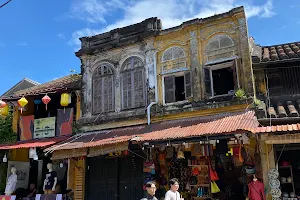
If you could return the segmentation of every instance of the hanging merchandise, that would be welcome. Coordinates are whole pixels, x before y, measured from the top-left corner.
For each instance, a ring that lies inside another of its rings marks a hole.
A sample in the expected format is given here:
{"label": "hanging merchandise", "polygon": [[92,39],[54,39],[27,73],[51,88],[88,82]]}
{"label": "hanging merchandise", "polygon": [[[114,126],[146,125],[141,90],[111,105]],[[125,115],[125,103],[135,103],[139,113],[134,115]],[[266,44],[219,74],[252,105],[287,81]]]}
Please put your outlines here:
{"label": "hanging merchandise", "polygon": [[46,105],[46,109],[47,111],[47,106],[50,101],[51,101],[51,98],[46,94],[42,99],[43,103]]}
{"label": "hanging merchandise", "polygon": [[185,147],[186,146],[182,145],[178,147],[177,150],[177,159],[185,159],[184,152],[183,152]]}
{"label": "hanging merchandise", "polygon": [[66,93],[62,93],[64,94],[61,94],[61,97],[60,102],[61,106],[65,107],[69,105],[70,101],[69,103],[69,98],[70,94]]}
{"label": "hanging merchandise", "polygon": [[216,193],[220,192],[220,190],[217,184],[213,181],[211,183],[211,193],[215,194]]}
{"label": "hanging merchandise", "polygon": [[3,163],[6,163],[7,162],[7,158],[6,153],[3,158]]}
{"label": "hanging merchandise", "polygon": [[3,108],[7,105],[4,101],[0,100],[0,108]]}
{"label": "hanging merchandise", "polygon": [[18,104],[21,108],[21,114],[23,110],[23,109],[28,103],[27,99],[24,97],[22,97],[22,98],[18,100]]}
{"label": "hanging merchandise", "polygon": [[35,105],[37,105],[37,111],[38,109],[38,105],[39,105],[43,102],[39,99],[35,99],[34,102]]}
{"label": "hanging merchandise", "polygon": [[7,116],[8,115],[9,107],[7,104],[5,107],[0,108],[0,115],[3,116]]}
{"label": "hanging merchandise", "polygon": [[29,151],[29,158],[33,158],[32,159],[37,155],[36,148],[30,148]]}

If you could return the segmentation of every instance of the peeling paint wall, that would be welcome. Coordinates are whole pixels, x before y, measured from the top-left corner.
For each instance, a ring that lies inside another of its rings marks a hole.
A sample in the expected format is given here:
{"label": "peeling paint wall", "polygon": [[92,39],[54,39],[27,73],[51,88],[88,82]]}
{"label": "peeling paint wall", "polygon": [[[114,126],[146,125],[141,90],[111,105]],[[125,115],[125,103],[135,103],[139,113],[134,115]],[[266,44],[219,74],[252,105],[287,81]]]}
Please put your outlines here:
{"label": "peeling paint wall", "polygon": [[[147,99],[147,104],[155,100],[155,76],[154,72],[155,64],[155,56],[156,52],[153,46],[154,40],[153,38],[148,38],[141,42],[112,50],[105,52],[99,53],[92,55],[81,57],[83,78],[82,83],[82,117],[80,121],[85,124],[87,123],[91,123],[109,120],[111,121],[124,119],[129,117],[142,116],[146,115],[145,108],[139,108],[128,110],[122,110],[121,83],[120,85],[121,73],[121,67],[123,62],[128,58],[132,56],[136,56],[140,58],[144,63],[146,83]],[[115,112],[99,114],[100,115],[92,115],[92,75],[94,71],[100,64],[106,62],[107,62],[113,65],[114,69],[115,87],[114,100],[115,98]]]}

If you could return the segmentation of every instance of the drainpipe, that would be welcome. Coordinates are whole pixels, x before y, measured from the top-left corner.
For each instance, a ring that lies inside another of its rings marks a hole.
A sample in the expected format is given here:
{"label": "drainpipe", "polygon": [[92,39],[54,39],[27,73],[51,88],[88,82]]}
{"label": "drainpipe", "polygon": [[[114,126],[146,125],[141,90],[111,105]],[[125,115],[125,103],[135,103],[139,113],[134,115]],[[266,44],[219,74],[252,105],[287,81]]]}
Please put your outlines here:
{"label": "drainpipe", "polygon": [[151,123],[151,107],[156,104],[158,103],[158,94],[157,79],[156,66],[157,68],[156,63],[156,59],[157,51],[155,51],[155,53],[153,55],[154,70],[154,74],[155,90],[155,101],[150,103],[147,107],[147,117],[148,125],[152,124]]}

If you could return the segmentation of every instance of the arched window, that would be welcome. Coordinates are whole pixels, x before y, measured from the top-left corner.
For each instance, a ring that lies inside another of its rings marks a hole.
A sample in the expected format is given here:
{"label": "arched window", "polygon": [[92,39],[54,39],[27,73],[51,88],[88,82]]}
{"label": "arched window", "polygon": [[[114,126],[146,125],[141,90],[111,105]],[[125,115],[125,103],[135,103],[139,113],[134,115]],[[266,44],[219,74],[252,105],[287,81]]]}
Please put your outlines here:
{"label": "arched window", "polygon": [[206,52],[208,52],[218,50],[224,48],[233,46],[234,44],[233,40],[228,36],[226,35],[218,35],[214,37],[215,38],[210,39],[206,47]]}
{"label": "arched window", "polygon": [[96,68],[93,74],[93,114],[97,114],[105,112],[109,112],[114,110],[114,81],[112,66],[109,65],[111,64],[102,63],[101,65]]}
{"label": "arched window", "polygon": [[162,62],[171,60],[175,60],[176,59],[185,57],[185,53],[183,49],[183,48],[176,46],[172,47],[171,47],[166,50],[163,54],[162,58]]}
{"label": "arched window", "polygon": [[122,65],[122,98],[122,108],[125,109],[135,108],[145,106],[146,101],[145,92],[145,84],[144,69],[144,65],[143,61],[139,58],[135,56],[133,56],[127,59],[126,59]]}

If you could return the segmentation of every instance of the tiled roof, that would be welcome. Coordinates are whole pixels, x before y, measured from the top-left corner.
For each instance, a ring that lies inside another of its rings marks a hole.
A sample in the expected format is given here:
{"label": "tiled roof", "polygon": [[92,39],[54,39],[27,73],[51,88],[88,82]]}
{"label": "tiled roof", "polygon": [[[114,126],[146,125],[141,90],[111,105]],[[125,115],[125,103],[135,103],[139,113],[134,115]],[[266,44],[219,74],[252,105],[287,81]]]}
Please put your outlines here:
{"label": "tiled roof", "polygon": [[12,144],[4,144],[0,145],[0,149],[4,150],[5,149],[10,149],[27,148],[42,147],[46,147],[54,144],[58,142],[60,142],[68,138],[66,137],[56,137],[54,138],[49,138],[41,139],[26,141],[17,142]]}
{"label": "tiled roof", "polygon": [[262,103],[257,110],[267,114],[263,116],[257,115],[258,118],[280,118],[295,117],[299,117],[300,109],[300,99],[296,99],[298,100],[276,101],[271,103],[270,106],[269,106],[263,102]]}
{"label": "tiled roof", "polygon": [[159,131],[156,131],[140,135],[139,141],[163,140],[176,139],[184,138],[188,138],[200,136],[215,135],[231,133],[242,130],[250,130],[253,128],[258,127],[258,123],[255,116],[253,111],[249,111],[242,114],[240,114],[226,117],[209,122],[205,123],[201,123],[194,125],[186,127],[182,127],[180,126],[167,129]]}
{"label": "tiled roof", "polygon": [[[278,44],[280,45],[266,46],[260,47],[260,46],[256,45],[256,48],[259,47],[262,49],[261,50],[262,55],[253,55],[253,52],[252,54],[252,58],[254,63],[261,62],[279,61],[282,60],[289,60],[293,59],[300,58],[300,42],[292,42],[294,43]],[[259,56],[259,60],[258,58]]]}
{"label": "tiled roof", "polygon": [[25,78],[23,79],[15,85],[2,95],[0,96],[10,96],[14,94],[16,92],[22,90],[38,85],[39,85],[41,84],[28,78]]}
{"label": "tiled roof", "polygon": [[281,125],[271,126],[259,127],[255,128],[252,130],[250,131],[253,133],[270,133],[281,132],[281,133],[285,132],[289,132],[300,131],[300,125],[299,123],[297,124],[291,124]]}
{"label": "tiled roof", "polygon": [[47,93],[54,92],[61,89],[68,89],[79,88],[81,80],[81,75],[77,74],[73,74],[71,75],[65,76],[48,82],[43,84],[38,85],[33,87],[15,92],[13,96],[22,96],[35,95],[43,93]]}
{"label": "tiled roof", "polygon": [[220,115],[178,120],[156,123],[149,125],[144,125],[110,130],[93,132],[80,134],[75,136],[66,141],[64,141],[60,144],[55,145],[47,149],[45,151],[70,149],[92,147],[123,142],[128,141],[134,138],[138,141],[164,140],[168,140],[192,137],[223,134],[230,133],[241,130],[250,130],[258,126],[258,123],[253,111],[247,111],[249,112],[237,113],[228,113]]}

